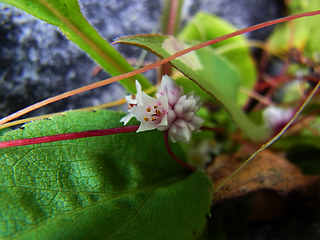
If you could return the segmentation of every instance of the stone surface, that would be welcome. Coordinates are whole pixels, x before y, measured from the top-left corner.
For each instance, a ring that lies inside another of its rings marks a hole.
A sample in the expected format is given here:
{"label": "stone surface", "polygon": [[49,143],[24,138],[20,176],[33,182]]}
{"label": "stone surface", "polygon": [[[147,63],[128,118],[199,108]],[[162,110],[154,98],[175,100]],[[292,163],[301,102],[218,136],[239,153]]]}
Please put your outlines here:
{"label": "stone surface", "polygon": [[[108,74],[101,72],[94,76],[92,72],[97,65],[84,53],[76,46],[65,38],[56,28],[17,9],[4,4],[0,4],[0,117],[4,116],[45,98],[106,78]],[[156,31],[162,8],[160,0],[143,0],[139,1],[119,0],[80,0],[81,9],[90,22],[99,32],[102,36],[110,41],[121,35],[145,33]],[[183,16],[184,22],[191,18],[199,9],[216,14],[224,18],[240,28],[248,26],[281,16],[282,6],[281,1],[275,0],[185,0],[185,6],[183,10]],[[319,238],[319,207],[314,213],[303,208],[277,222],[271,222],[257,226],[239,225],[245,232],[231,228],[230,239],[292,239],[291,229],[299,229],[300,234],[294,239],[301,239],[309,233],[311,237],[306,239],[314,239]],[[122,87],[117,83],[58,102],[33,113],[36,115],[95,105],[117,99],[124,95]],[[128,58],[138,58],[140,50],[132,47],[122,46],[115,46]],[[270,30],[261,30],[248,34],[249,38],[263,39],[269,34]],[[300,224],[303,219],[309,219],[305,224]],[[148,74],[151,79],[152,74]]]}
{"label": "stone surface", "polygon": [[[217,15],[223,18],[231,23],[238,28],[243,28],[266,21],[280,17],[283,9],[283,5],[282,1],[276,0],[239,0],[235,1],[231,0],[200,0],[202,1],[185,0],[186,4],[189,5],[189,10],[186,11],[188,16],[190,17],[196,13],[199,9],[203,11],[209,12]],[[246,37],[253,39],[259,39],[263,40],[269,35],[272,28],[269,28],[248,33]]]}
{"label": "stone surface", "polygon": [[[74,44],[65,38],[55,27],[33,17],[16,8],[1,3],[0,8],[0,74],[1,78],[0,85],[0,116],[2,117],[45,98],[106,78],[108,75],[102,71],[93,77],[92,72],[97,65],[81,50]],[[148,5],[143,1],[136,4],[116,3],[116,1],[92,1],[84,0],[80,2],[84,13],[92,24],[98,29],[101,35],[110,41],[114,38],[125,33],[131,33],[150,32],[158,20],[159,12],[159,1]],[[37,111],[35,115],[95,105],[111,101],[123,96],[123,89],[118,83],[98,89],[52,104]],[[128,49],[123,49],[127,56],[133,55],[137,56],[141,52],[137,49],[132,50]],[[146,12],[150,14],[141,21],[138,17]],[[132,16],[129,18],[124,16]]]}
{"label": "stone surface", "polygon": [[[101,71],[95,76],[91,73],[97,65],[84,53],[76,46],[65,38],[56,28],[17,9],[1,3],[0,5],[0,118],[38,101],[58,94],[108,77],[106,73]],[[149,33],[156,31],[162,8],[162,1],[158,0],[147,1],[109,0],[100,1],[96,0],[80,0],[80,5],[83,13],[89,21],[106,40],[111,41],[115,38],[127,34]],[[281,8],[276,0],[269,1],[263,0],[256,1],[252,0],[241,0],[237,1],[227,0],[203,0],[199,1],[185,0],[183,15],[184,22],[191,18],[198,10],[209,11],[225,18],[233,23],[238,27],[245,27],[269,19],[279,17]],[[32,113],[35,115],[101,104],[124,96],[123,88],[116,83],[108,86],[57,102]],[[126,58],[137,58],[142,50],[128,46],[115,46]],[[155,75],[151,72],[147,75],[152,79]],[[250,37],[256,37],[253,33]]]}

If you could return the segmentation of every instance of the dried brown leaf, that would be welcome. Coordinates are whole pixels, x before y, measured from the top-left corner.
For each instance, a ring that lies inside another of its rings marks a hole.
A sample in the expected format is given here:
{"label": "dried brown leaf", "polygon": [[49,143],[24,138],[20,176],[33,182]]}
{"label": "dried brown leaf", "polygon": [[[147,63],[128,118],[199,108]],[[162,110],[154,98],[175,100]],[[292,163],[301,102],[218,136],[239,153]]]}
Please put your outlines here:
{"label": "dried brown leaf", "polygon": [[[224,184],[214,197],[214,201],[218,202],[222,200],[238,197],[249,193],[264,189],[275,190],[281,195],[285,195],[293,190],[308,191],[315,186],[320,186],[320,176],[313,176],[303,175],[300,169],[286,159],[268,150],[266,150],[260,153],[237,174]],[[231,154],[218,156],[208,168],[207,171],[213,182],[215,189],[234,171],[243,163],[244,153],[242,152]]]}

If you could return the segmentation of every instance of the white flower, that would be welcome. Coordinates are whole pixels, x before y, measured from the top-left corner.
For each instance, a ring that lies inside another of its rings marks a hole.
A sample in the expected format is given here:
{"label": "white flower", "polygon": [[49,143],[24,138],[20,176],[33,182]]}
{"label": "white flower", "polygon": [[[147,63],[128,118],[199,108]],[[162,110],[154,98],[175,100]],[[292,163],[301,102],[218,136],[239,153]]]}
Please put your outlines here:
{"label": "white flower", "polygon": [[168,130],[169,137],[174,142],[180,141],[187,142],[191,140],[192,131],[198,131],[203,124],[204,120],[196,115],[196,114],[200,107],[200,97],[195,97],[192,93],[188,95],[183,95],[183,88],[176,85],[176,83],[168,76],[166,75],[162,77],[162,81],[155,98],[149,96],[145,93],[141,91],[141,86],[137,80],[136,82],[137,94],[128,96],[125,97],[129,105],[128,113],[130,113],[119,121],[126,123],[133,117],[134,117],[141,122],[140,126],[137,132],[155,129],[163,131]]}
{"label": "white flower", "polygon": [[163,96],[167,96],[168,100],[168,104],[172,107],[176,104],[179,98],[183,93],[183,91],[182,87],[177,86],[176,84],[169,76],[165,75],[162,78],[160,87],[158,89],[158,93],[155,95],[158,97]]}
{"label": "white flower", "polygon": [[294,113],[294,110],[289,108],[286,109],[278,107],[272,106],[268,107],[263,111],[263,117],[266,124],[270,129],[274,129],[277,130],[278,128],[282,128],[292,117]]}

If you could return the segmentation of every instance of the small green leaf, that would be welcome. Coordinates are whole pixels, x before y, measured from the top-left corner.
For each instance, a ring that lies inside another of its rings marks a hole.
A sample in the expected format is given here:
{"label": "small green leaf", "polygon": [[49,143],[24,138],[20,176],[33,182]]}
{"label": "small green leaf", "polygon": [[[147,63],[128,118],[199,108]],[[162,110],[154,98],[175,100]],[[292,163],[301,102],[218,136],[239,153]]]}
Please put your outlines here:
{"label": "small green leaf", "polygon": [[[203,48],[184,55],[171,61],[171,64],[185,75],[196,83],[197,83],[200,88],[212,96],[224,106],[231,116],[234,121],[242,130],[247,136],[253,139],[261,139],[265,138],[269,135],[269,131],[254,124],[237,105],[237,90],[239,78],[237,74],[225,59],[215,54],[208,48]],[[187,47],[184,43],[170,36],[155,34],[150,34],[146,35],[127,36],[117,39],[116,43],[122,43],[129,44],[144,48],[149,51],[163,58],[165,58]]]}
{"label": "small green leaf", "polygon": [[[314,16],[311,18],[301,19],[291,22],[282,24],[277,27],[274,32],[271,36],[269,41],[270,51],[275,54],[278,54],[284,52],[288,52],[290,47],[294,47],[298,49],[304,53],[308,57],[318,61],[318,56],[316,56],[320,54],[320,48],[318,40],[320,36],[320,16]],[[289,2],[288,7],[290,14],[294,14],[311,11],[320,10],[320,1],[316,0],[294,0]]]}
{"label": "small green leaf", "polygon": [[[106,71],[113,76],[128,72],[134,70],[131,66],[108,42],[103,39],[87,21],[82,14],[77,0],[0,0],[2,2],[15,6],[43,20],[60,28],[63,33],[72,41],[75,43],[87,53]],[[151,84],[141,74],[133,78],[121,80],[120,83],[130,91],[135,93],[135,79],[139,80],[143,88],[151,87]]]}
{"label": "small green leaf", "polygon": [[[237,36],[210,46],[218,56],[221,56],[229,62],[227,63],[233,67],[232,71],[237,71],[239,79],[239,86],[243,88],[251,90],[254,86],[256,78],[256,68],[247,43],[244,36]],[[193,18],[184,28],[178,36],[178,38],[185,41],[204,42],[232,32],[236,31],[236,28],[221,18],[204,12],[198,12]],[[238,91],[237,101],[241,107],[244,105],[248,99],[248,94]]]}
{"label": "small green leaf", "polygon": [[[191,174],[171,159],[165,148],[162,131],[149,131],[141,133],[129,133],[79,139],[0,149],[1,178],[1,213],[0,238],[9,239],[111,239],[194,239],[201,234],[204,229],[211,202],[212,183],[203,173],[197,172]],[[94,112],[71,111],[62,116],[58,116],[48,119],[25,124],[23,128],[4,133],[0,141],[98,129],[120,127],[119,121],[123,114],[104,110]],[[178,144],[174,144],[172,149],[181,159],[185,158]]]}

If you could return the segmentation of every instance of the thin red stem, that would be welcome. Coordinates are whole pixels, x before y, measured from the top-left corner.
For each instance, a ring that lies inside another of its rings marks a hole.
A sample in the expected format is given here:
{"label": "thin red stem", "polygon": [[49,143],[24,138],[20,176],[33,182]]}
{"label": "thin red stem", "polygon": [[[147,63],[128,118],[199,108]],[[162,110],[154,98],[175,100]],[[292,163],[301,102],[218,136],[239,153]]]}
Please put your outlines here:
{"label": "thin red stem", "polygon": [[[177,17],[179,9],[179,0],[171,0],[170,3],[169,12],[169,16],[167,25],[164,33],[170,35],[175,35],[175,32]],[[159,72],[160,76],[159,77],[161,80],[161,76],[164,75],[168,75],[170,76],[172,72],[172,66],[167,62],[168,63],[164,63],[161,67],[161,69]]]}
{"label": "thin red stem", "polygon": [[176,34],[175,33],[175,30],[177,18],[178,11],[179,11],[178,7],[179,3],[179,0],[171,0],[170,12],[169,17],[167,30],[167,34],[172,35]]}
{"label": "thin red stem", "polygon": [[320,10],[317,11],[307,12],[294,15],[270,21],[252,26],[247,28],[241,29],[232,33],[225,35],[191,47],[177,52],[169,57],[163,59],[152,64],[148,65],[136,70],[113,77],[75,89],[47,99],[32,105],[19,111],[12,114],[4,118],[0,119],[0,125],[12,120],[27,113],[44,106],[56,101],[78,94],[89,90],[109,84],[118,81],[122,79],[128,78],[147,71],[154,68],[162,65],[167,62],[171,61],[185,54],[207,46],[220,42],[239,35],[256,30],[276,24],[300,18],[305,17],[312,16],[320,14]]}
{"label": "thin red stem", "polygon": [[187,168],[193,172],[196,170],[191,166],[185,162],[179,159],[173,152],[170,146],[168,138],[168,131],[166,131],[168,130],[164,131],[164,140],[167,150],[170,155],[178,164],[183,166]]}
{"label": "thin red stem", "polygon": [[114,128],[107,129],[93,130],[81,132],[77,132],[69,133],[40,137],[25,139],[20,139],[2,142],[0,142],[0,148],[4,148],[18,146],[23,146],[27,145],[44,143],[51,142],[66,140],[76,139],[83,138],[100,136],[111,135],[115,134],[132,132],[136,131],[139,127],[139,125],[135,125],[133,126],[129,126]]}

